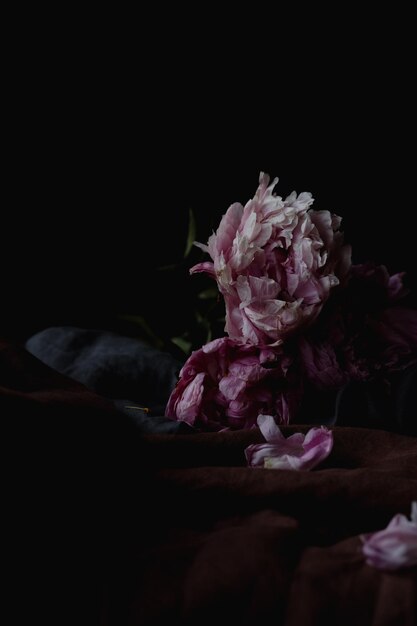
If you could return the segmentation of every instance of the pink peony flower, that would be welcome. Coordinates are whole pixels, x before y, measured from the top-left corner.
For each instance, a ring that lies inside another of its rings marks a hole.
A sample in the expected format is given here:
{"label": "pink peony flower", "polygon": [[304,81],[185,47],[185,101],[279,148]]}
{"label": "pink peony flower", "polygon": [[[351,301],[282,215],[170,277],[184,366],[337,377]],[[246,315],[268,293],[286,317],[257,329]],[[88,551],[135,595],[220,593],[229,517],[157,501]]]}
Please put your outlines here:
{"label": "pink peony flower", "polygon": [[382,570],[394,570],[405,567],[409,567],[417,565],[417,501],[412,503],[411,520],[407,519],[404,515],[398,514],[394,517],[385,529],[372,534],[363,535],[361,538],[363,542],[362,550],[366,560],[367,564]]}
{"label": "pink peony flower", "polygon": [[311,428],[306,434],[296,433],[287,438],[283,436],[273,417],[269,415],[259,415],[257,422],[261,431],[267,442],[266,444],[253,444],[246,448],[245,453],[249,465],[253,467],[262,467],[270,469],[310,470],[326,458],[331,452],[333,445],[333,436],[331,431],[324,427],[318,428]]}
{"label": "pink peony flower", "polygon": [[226,303],[226,331],[230,337],[244,343],[262,346],[279,346],[286,336],[301,326],[312,322],[320,312],[331,291],[346,275],[350,266],[350,247],[343,244],[343,235],[339,230],[341,218],[326,211],[310,211],[313,199],[310,193],[303,193],[298,196],[294,192],[284,200],[272,192],[278,179],[269,184],[269,176],[261,172],[260,183],[254,198],[244,207],[238,203],[232,205],[223,217],[217,232],[210,237],[207,245],[197,244],[210,254],[213,261],[201,263],[191,268],[190,272],[206,272],[215,278]]}
{"label": "pink peony flower", "polygon": [[180,372],[180,378],[168,401],[166,415],[201,429],[215,431],[230,427],[234,429],[249,428],[256,424],[256,418],[261,412],[275,415],[280,423],[288,423],[290,415],[294,413],[301,394],[298,380],[293,376],[292,361],[282,350],[261,350],[255,346],[237,344],[231,338],[224,337],[213,341],[192,353]]}
{"label": "pink peony flower", "polygon": [[[168,402],[166,415],[204,430],[250,428],[255,425],[257,415],[272,415],[280,424],[296,420],[304,389],[311,393],[341,390],[349,381],[365,381],[406,367],[417,361],[417,311],[399,306],[398,302],[406,295],[401,274],[390,275],[385,267],[373,264],[351,265],[350,246],[344,245],[340,229],[341,218],[326,211],[312,211],[313,198],[310,193],[292,194],[284,200],[273,193],[277,178],[270,186],[268,175],[261,173],[259,186],[254,197],[244,207],[238,203],[231,205],[222,219],[217,232],[210,237],[207,245],[197,244],[210,255],[212,260],[195,265],[190,272],[206,272],[215,279],[226,304],[226,331],[229,336],[212,342],[193,353],[182,369],[180,379]],[[268,445],[275,446],[284,439],[278,430],[275,440]],[[267,463],[289,463],[290,457]]]}

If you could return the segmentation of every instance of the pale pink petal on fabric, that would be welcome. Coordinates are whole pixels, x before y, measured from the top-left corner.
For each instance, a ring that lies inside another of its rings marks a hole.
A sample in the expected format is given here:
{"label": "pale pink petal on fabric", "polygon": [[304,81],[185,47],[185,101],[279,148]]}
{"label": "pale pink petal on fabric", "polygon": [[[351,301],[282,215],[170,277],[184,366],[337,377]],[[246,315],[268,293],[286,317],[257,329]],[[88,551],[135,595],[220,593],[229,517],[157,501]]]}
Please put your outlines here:
{"label": "pale pink petal on fabric", "polygon": [[378,532],[360,536],[363,543],[362,550],[368,565],[383,570],[394,570],[402,568],[411,567],[417,565],[417,502],[413,502],[410,521],[406,516],[397,513],[385,529]]}
{"label": "pale pink petal on fabric", "polygon": [[304,452],[302,459],[303,469],[310,469],[315,466],[329,456],[333,446],[333,435],[328,429],[324,427],[312,428],[307,433],[303,444]]}
{"label": "pale pink petal on fabric", "polygon": [[324,427],[310,429],[307,434],[296,433],[287,438],[283,436],[273,417],[266,415],[259,415],[257,422],[263,435],[268,442],[264,444],[254,444],[246,448],[245,453],[249,465],[253,467],[262,467],[270,469],[310,470],[326,458],[331,452],[333,445],[333,436],[331,431]]}
{"label": "pale pink petal on fabric", "polygon": [[285,439],[280,430],[273,417],[269,415],[259,415],[257,419],[257,423],[262,434],[267,442],[274,442],[279,441]]}
{"label": "pale pink petal on fabric", "polygon": [[249,446],[245,450],[245,454],[247,462],[250,467],[264,467],[265,463],[265,459],[270,458],[275,455],[276,456],[279,454],[280,450],[277,445],[271,444],[254,444]]}

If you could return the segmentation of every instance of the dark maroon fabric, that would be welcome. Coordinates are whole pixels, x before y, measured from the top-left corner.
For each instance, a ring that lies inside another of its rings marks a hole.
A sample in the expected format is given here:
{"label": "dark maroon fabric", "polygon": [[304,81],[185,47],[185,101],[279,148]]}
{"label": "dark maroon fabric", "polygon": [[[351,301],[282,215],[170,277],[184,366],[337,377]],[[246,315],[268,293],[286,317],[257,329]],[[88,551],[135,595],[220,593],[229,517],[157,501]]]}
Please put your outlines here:
{"label": "dark maroon fabric", "polygon": [[[243,450],[247,443],[262,440],[258,433],[228,433],[170,440],[150,441],[147,453],[155,466],[165,464],[165,468],[156,470],[155,479],[162,497],[157,545],[149,548],[149,561],[154,565],[144,567],[143,582],[135,590],[134,613],[138,622],[151,623],[155,614],[178,615],[178,623],[211,623],[221,611],[235,624],[255,624],[263,618],[278,624],[413,624],[416,617],[416,569],[391,574],[378,572],[364,563],[358,534],[383,528],[397,511],[409,515],[411,500],[417,496],[417,440],[385,432],[354,428],[335,428],[333,452],[321,467],[309,473],[300,472],[248,469],[244,467]],[[157,607],[152,603],[158,588],[166,588]]]}
{"label": "dark maroon fabric", "polygon": [[135,431],[125,415],[116,412],[110,402],[90,392],[82,385],[59,374],[19,347],[0,341],[0,413],[2,456],[4,471],[2,497],[3,562],[5,571],[4,598],[10,601],[14,623],[95,624],[97,619],[105,566],[121,540],[123,526],[127,534],[135,502],[132,495],[133,480],[139,491],[141,473],[137,469],[140,447]]}
{"label": "dark maroon fabric", "polygon": [[[289,626],[335,624],[387,625],[415,626],[417,615],[417,568],[385,574],[364,564],[359,534],[383,528],[395,513],[409,514],[412,499],[417,499],[417,439],[369,429],[342,427],[333,429],[335,444],[329,459],[311,473],[245,468],[244,447],[263,438],[258,431],[180,436],[138,436],[130,424],[103,399],[53,371],[19,348],[5,344],[0,350],[0,410],[10,498],[7,508],[11,530],[6,534],[15,599],[15,612],[29,612],[33,622],[44,619],[47,612],[60,624],[71,614],[73,623],[112,625],[201,624],[257,625],[265,622]],[[286,434],[308,428],[296,426],[283,429]]]}

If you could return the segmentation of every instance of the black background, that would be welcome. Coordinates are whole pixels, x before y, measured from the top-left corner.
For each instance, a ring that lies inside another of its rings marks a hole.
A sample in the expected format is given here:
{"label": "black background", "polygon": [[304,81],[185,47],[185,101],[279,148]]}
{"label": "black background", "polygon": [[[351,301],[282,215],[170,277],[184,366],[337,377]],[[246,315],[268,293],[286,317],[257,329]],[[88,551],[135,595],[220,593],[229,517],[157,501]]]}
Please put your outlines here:
{"label": "black background", "polygon": [[189,207],[197,214],[197,238],[205,242],[232,201],[246,202],[256,191],[260,169],[280,178],[278,193],[284,196],[293,190],[313,192],[316,208],[327,209],[342,216],[346,240],[352,244],[354,262],[372,260],[385,263],[392,272],[406,270],[410,286],[416,286],[414,216],[415,128],[408,42],[387,19],[382,31],[373,23],[373,38],[368,41],[369,23],[346,32],[342,38],[337,27],[324,41],[322,33],[292,25],[285,41],[266,30],[263,47],[226,28],[224,33],[225,51],[214,36],[198,43],[198,33],[186,41],[172,33],[161,51],[146,46],[138,33],[126,48],[107,38],[107,47],[93,45],[81,54],[76,40],[57,51],[59,32],[52,47],[39,41],[30,54],[27,50],[12,74],[12,87],[6,96],[11,110],[3,128],[8,131],[0,254],[2,279],[1,334],[22,337],[53,323],[109,327],[120,313],[145,314],[161,327],[171,318],[186,315],[188,278],[185,269],[179,282],[161,283],[154,268],[180,260],[185,242]]}

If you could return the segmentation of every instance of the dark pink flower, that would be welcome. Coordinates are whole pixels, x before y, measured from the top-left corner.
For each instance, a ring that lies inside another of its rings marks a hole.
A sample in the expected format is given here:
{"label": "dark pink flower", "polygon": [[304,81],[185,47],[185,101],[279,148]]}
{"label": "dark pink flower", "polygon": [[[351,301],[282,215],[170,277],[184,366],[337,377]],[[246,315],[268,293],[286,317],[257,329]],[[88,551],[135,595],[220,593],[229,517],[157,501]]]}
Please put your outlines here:
{"label": "dark pink flower", "polygon": [[179,382],[170,397],[166,410],[166,415],[204,430],[220,430],[227,427],[235,429],[249,428],[255,425],[257,416],[261,413],[274,414],[280,423],[287,423],[294,412],[301,395],[300,382],[294,376],[292,359],[281,350],[261,350],[255,346],[238,344],[229,338],[224,337],[211,342],[191,354],[181,371]]}
{"label": "dark pink flower", "polygon": [[376,375],[401,369],[413,363],[417,357],[417,311],[410,308],[402,307],[397,301],[406,294],[402,281],[402,274],[390,275],[385,267],[368,264],[352,266],[348,280],[344,288],[331,296],[314,325],[299,338],[299,345],[301,360],[306,375],[316,387],[323,388],[342,385],[349,380],[365,381]]}
{"label": "dark pink flower", "polygon": [[217,232],[210,237],[207,246],[199,244],[201,248],[209,253],[214,262],[197,264],[190,272],[205,272],[215,277],[226,304],[226,331],[231,338],[256,345],[279,346],[287,335],[316,318],[332,290],[346,275],[350,266],[350,247],[343,245],[343,235],[339,230],[341,218],[326,211],[310,211],[313,199],[310,193],[303,193],[297,196],[294,192],[284,200],[272,192],[278,179],[269,184],[269,176],[261,172],[259,186],[255,195],[244,207],[237,203],[233,204],[223,217]]}
{"label": "dark pink flower", "polygon": [[273,417],[269,415],[259,415],[257,422],[261,431],[267,442],[266,444],[254,444],[246,448],[245,453],[248,464],[253,467],[262,467],[270,469],[281,469],[310,470],[326,458],[331,452],[333,445],[333,436],[331,431],[324,427],[310,429],[306,434],[296,433],[287,438],[283,436]]}
{"label": "dark pink flower", "polygon": [[339,389],[348,381],[348,377],[347,373],[343,371],[341,365],[338,361],[334,347],[329,343],[325,341],[321,342],[317,342],[310,341],[304,337],[300,337],[298,343],[303,371],[306,376],[316,389],[324,390]]}
{"label": "dark pink flower", "polygon": [[411,520],[407,519],[404,515],[398,514],[394,517],[385,529],[375,533],[361,536],[363,543],[362,548],[367,564],[382,570],[394,570],[405,567],[409,567],[417,565],[417,501],[412,503]]}

